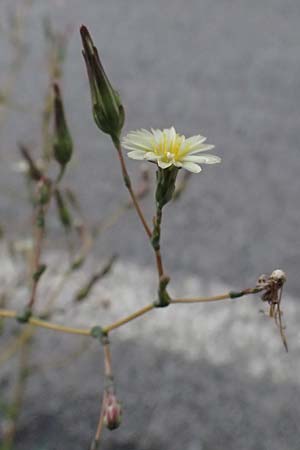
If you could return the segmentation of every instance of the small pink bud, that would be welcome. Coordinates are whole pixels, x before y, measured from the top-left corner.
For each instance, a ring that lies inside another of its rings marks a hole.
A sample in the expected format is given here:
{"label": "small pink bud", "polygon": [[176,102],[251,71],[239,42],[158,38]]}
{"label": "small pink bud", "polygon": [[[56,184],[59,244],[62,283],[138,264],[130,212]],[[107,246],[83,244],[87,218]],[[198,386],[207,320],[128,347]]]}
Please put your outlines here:
{"label": "small pink bud", "polygon": [[105,394],[104,413],[104,423],[106,427],[110,430],[114,430],[114,429],[118,428],[121,423],[122,416],[122,412],[121,403],[117,400],[116,395],[112,392],[108,392]]}

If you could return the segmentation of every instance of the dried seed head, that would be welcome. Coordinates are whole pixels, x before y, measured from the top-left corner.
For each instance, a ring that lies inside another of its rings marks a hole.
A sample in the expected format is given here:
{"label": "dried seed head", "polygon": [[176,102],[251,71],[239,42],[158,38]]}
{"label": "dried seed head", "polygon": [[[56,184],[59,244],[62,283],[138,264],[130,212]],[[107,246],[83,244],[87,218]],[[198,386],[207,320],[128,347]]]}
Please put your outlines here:
{"label": "dried seed head", "polygon": [[286,276],[285,271],[284,273],[281,269],[277,269],[273,271],[270,276],[270,279],[279,283],[282,285],[286,282]]}
{"label": "dried seed head", "polygon": [[261,274],[258,279],[257,281],[257,285],[263,285],[267,283],[269,277],[265,274]]}

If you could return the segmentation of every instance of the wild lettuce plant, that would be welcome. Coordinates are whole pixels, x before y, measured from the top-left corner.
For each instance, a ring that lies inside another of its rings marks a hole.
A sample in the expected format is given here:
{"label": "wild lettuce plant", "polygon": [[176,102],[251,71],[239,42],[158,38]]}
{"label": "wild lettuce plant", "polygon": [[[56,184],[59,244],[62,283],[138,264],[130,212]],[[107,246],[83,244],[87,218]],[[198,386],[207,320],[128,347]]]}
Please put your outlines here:
{"label": "wild lettuce plant", "polygon": [[[124,183],[130,197],[129,207],[134,207],[153,253],[157,274],[157,290],[153,294],[152,302],[110,324],[99,323],[88,328],[77,328],[69,324],[59,324],[36,315],[35,310],[39,295],[39,283],[47,269],[42,259],[43,245],[45,238],[48,212],[51,203],[55,202],[59,219],[66,233],[70,232],[72,225],[72,218],[68,208],[70,198],[60,186],[73,154],[73,142],[65,114],[62,96],[58,80],[52,86],[52,103],[54,126],[51,154],[47,153],[47,159],[55,160],[57,164],[57,175],[52,179],[44,168],[39,166],[26,148],[22,147],[22,154],[27,166],[27,172],[32,188],[34,219],[33,233],[34,247],[31,280],[31,293],[21,312],[8,309],[0,309],[0,317],[4,319],[16,319],[21,327],[28,324],[62,333],[84,336],[98,340],[103,349],[105,383],[98,425],[89,450],[99,449],[101,434],[104,426],[111,430],[118,428],[122,420],[122,407],[117,395],[111,355],[110,336],[113,331],[124,326],[154,310],[180,304],[205,303],[241,298],[253,294],[259,294],[262,301],[269,305],[269,316],[273,318],[278,328],[286,351],[288,350],[282,319],[281,303],[283,286],[286,281],[286,274],[277,268],[268,275],[261,275],[251,288],[228,292],[208,297],[181,298],[171,296],[168,289],[172,278],[165,268],[161,243],[161,235],[163,231],[163,214],[165,206],[180,196],[184,188],[177,182],[178,174],[182,171],[200,174],[203,165],[213,165],[221,162],[221,158],[209,153],[215,146],[206,143],[206,138],[199,134],[188,138],[176,132],[174,127],[169,128],[132,131],[122,138],[122,132],[125,121],[125,109],[119,94],[110,81],[104,69],[97,49],[87,28],[83,25],[80,30],[83,47],[83,55],[89,82],[93,117],[99,131],[109,135],[116,153]],[[156,172],[156,180],[154,196],[154,219],[149,222],[142,210],[139,200],[148,189],[136,190],[128,173],[126,160],[123,153],[123,147],[128,151],[127,156],[132,159],[149,162],[149,169]],[[94,275],[78,294],[78,301],[84,298],[97,280],[110,270],[113,258],[104,271]],[[72,262],[71,271],[79,268],[84,259],[83,255]]]}

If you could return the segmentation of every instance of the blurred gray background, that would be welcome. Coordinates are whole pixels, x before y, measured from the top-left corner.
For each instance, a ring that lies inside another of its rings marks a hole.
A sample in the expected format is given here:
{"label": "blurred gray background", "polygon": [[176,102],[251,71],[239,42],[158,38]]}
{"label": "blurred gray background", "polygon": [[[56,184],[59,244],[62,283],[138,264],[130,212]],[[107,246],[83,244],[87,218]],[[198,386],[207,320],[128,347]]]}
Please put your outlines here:
{"label": "blurred gray background", "polygon": [[[208,137],[208,142],[216,146],[214,153],[222,157],[222,165],[205,167],[201,174],[193,176],[182,200],[165,211],[162,246],[167,248],[164,259],[169,273],[189,274],[203,280],[223,283],[234,288],[252,285],[259,274],[278,268],[284,269],[288,276],[286,292],[297,297],[299,280],[300,166],[300,52],[300,2],[295,0],[89,0],[85,2],[78,0],[29,1],[24,18],[24,37],[28,53],[17,77],[13,98],[17,106],[11,110],[1,125],[0,158],[0,220],[7,230],[19,232],[23,229],[26,210],[22,205],[22,181],[9,168],[18,158],[17,141],[27,142],[38,151],[40,143],[40,112],[48,77],[45,62],[42,23],[44,16],[49,15],[57,29],[72,28],[62,86],[68,118],[76,146],[75,156],[66,178],[75,188],[84,206],[85,214],[93,220],[101,219],[114,210],[116,203],[126,198],[115,153],[108,138],[99,133],[92,120],[87,78],[81,54],[79,28],[82,23],[90,29],[110,78],[121,94],[126,111],[125,132],[139,128],[176,126],[177,131],[188,136],[200,133]],[[293,419],[300,416],[296,399],[299,395],[299,386],[284,384],[279,394],[284,400],[276,412],[276,400],[272,405],[275,415],[266,407],[261,419],[254,419],[255,405],[251,409],[251,418],[245,419],[242,426],[238,423],[218,424],[207,439],[186,447],[191,449],[299,450],[300,442]],[[145,269],[153,264],[153,255],[134,214],[130,213],[106,233],[99,243],[99,258],[105,258],[113,250],[118,252],[122,261],[129,261]],[[231,407],[247,412],[253,388],[258,398],[264,395],[267,403],[269,386],[267,378],[258,384],[232,373],[232,368],[226,366],[219,376],[206,364],[204,377],[216,377],[216,383],[226,386],[224,396],[233,399]],[[1,80],[5,81],[12,56],[10,45],[5,39],[8,7],[21,2],[1,0]],[[198,417],[183,417],[185,422],[196,421],[212,423],[205,414],[209,409],[208,404]],[[120,441],[117,448],[124,449],[144,448],[140,439],[121,446]],[[196,365],[188,369],[191,379],[204,383]],[[137,368],[146,364],[143,351],[136,342],[133,349],[142,359]],[[132,177],[138,176],[138,162],[127,161]],[[50,420],[52,433],[64,437],[63,429]],[[73,437],[68,442],[72,450],[86,448]],[[149,219],[152,213],[152,198],[143,203]],[[170,366],[183,364],[172,354],[166,357]],[[45,449],[68,448],[58,444],[44,445]],[[157,443],[158,448],[176,448],[170,444]],[[164,357],[158,352],[154,358],[157,365]],[[138,377],[137,390],[143,391],[142,382]],[[135,413],[138,417],[139,404],[134,404]],[[225,423],[228,419],[225,406],[223,412]],[[289,398],[295,401],[289,412]],[[46,410],[43,426],[48,423]],[[85,411],[80,421],[86,423]],[[182,383],[182,372],[176,383]],[[90,434],[83,425],[83,433]],[[191,402],[198,401],[192,394]]]}

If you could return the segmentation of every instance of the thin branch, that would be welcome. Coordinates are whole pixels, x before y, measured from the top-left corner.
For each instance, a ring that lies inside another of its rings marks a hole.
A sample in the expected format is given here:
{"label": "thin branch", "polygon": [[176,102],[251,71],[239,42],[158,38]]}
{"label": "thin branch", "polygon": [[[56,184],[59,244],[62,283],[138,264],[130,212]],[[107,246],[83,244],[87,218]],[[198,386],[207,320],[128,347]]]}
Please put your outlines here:
{"label": "thin branch", "polygon": [[122,152],[121,146],[120,144],[115,148],[117,148],[118,156],[120,163],[124,182],[128,190],[132,200],[134,206],[147,235],[148,235],[149,239],[151,238],[152,234],[151,230],[147,223],[136,196],[132,188],[130,179],[126,166]]}
{"label": "thin branch", "polygon": [[90,450],[95,450],[99,449],[99,443],[101,435],[103,429],[104,419],[104,409],[105,399],[106,393],[104,392],[102,401],[101,406],[100,414],[97,428],[95,436],[90,447]]}
{"label": "thin branch", "polygon": [[[55,331],[62,332],[70,334],[74,334],[86,336],[91,336],[90,331],[90,329],[76,328],[66,326],[62,325],[56,324],[42,320],[39,319],[31,316],[28,320],[28,323],[32,325],[53,330]],[[7,318],[17,318],[19,314],[15,311],[11,310],[6,310],[0,309],[0,317]]]}
{"label": "thin branch", "polygon": [[174,304],[179,303],[205,303],[223,300],[228,299],[236,299],[247,295],[259,293],[266,288],[262,286],[262,287],[249,288],[241,291],[235,292],[231,291],[227,293],[219,295],[207,297],[182,298],[173,299],[169,302]]}
{"label": "thin branch", "polygon": [[154,304],[150,304],[145,307],[126,317],[118,321],[117,321],[106,327],[102,330],[105,335],[114,329],[118,328],[127,323],[147,313],[153,309],[155,308]]}
{"label": "thin branch", "polygon": [[[260,287],[251,288],[236,292],[231,291],[227,293],[215,296],[207,297],[184,298],[170,299],[170,304],[187,303],[205,303],[228,299],[236,299],[243,296],[257,293],[267,289],[263,286],[258,286]],[[31,316],[28,321],[29,324],[36,326],[70,334],[74,334],[86,336],[91,336],[91,329],[76,328],[52,323]],[[156,307],[154,303],[148,305],[125,317],[103,328],[102,329],[103,334],[107,334],[111,331],[122,326],[123,325],[151,311]],[[17,318],[18,316],[17,311],[0,309],[0,317],[5,318]]]}
{"label": "thin branch", "polygon": [[211,302],[228,299],[231,298],[230,296],[230,293],[209,297],[202,297],[186,298],[182,298],[172,299],[170,303],[174,304],[185,303],[202,303]]}

